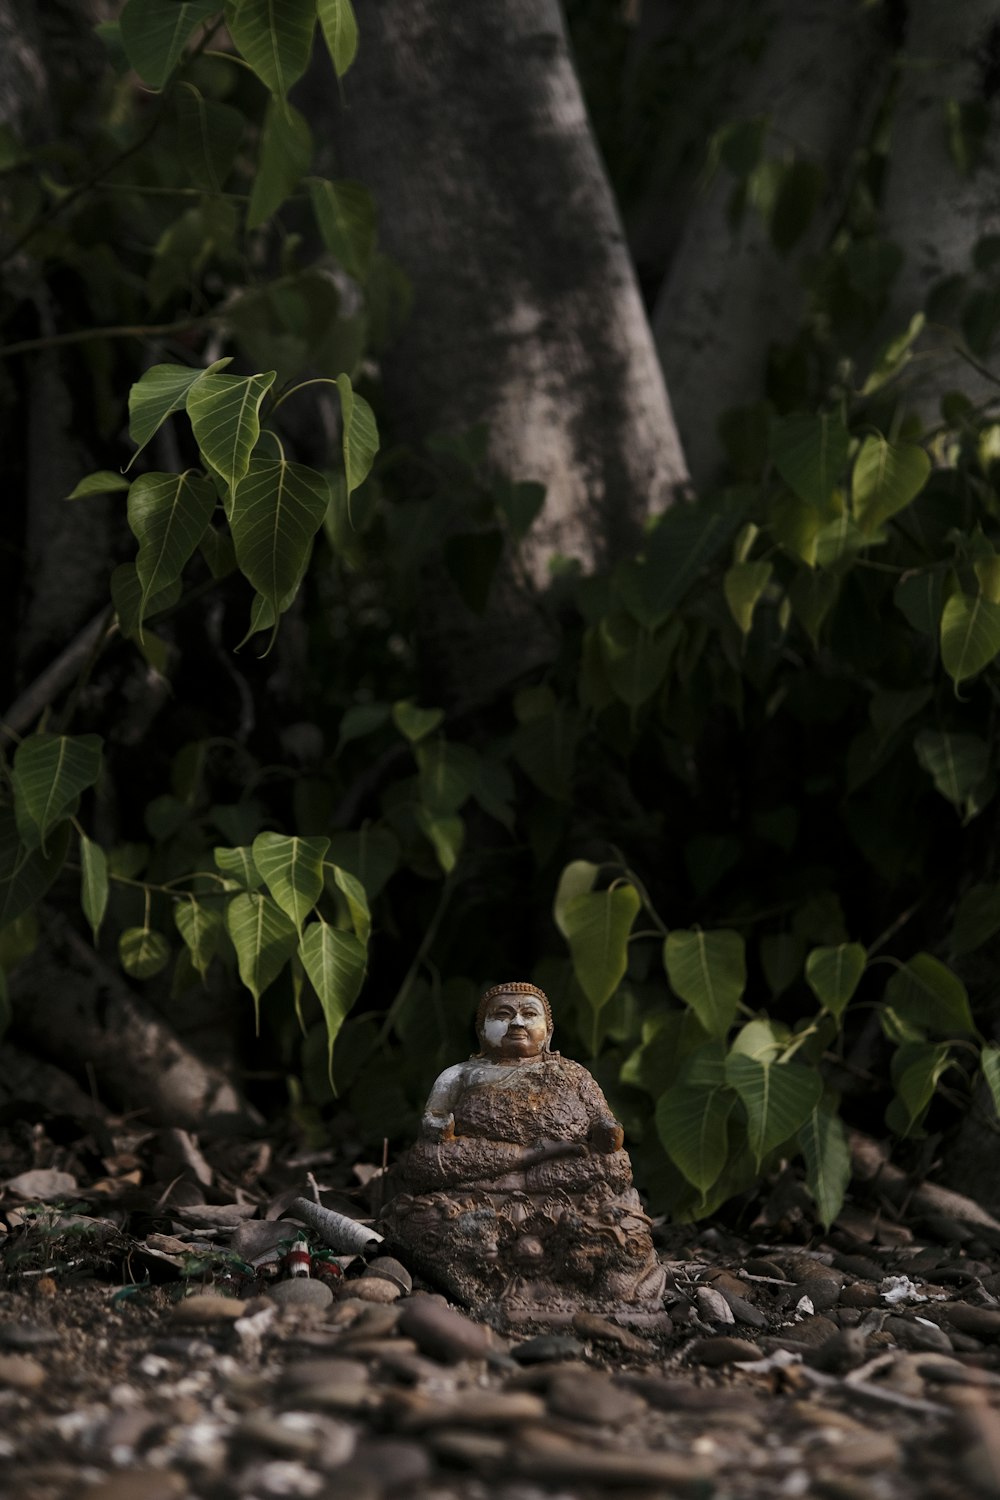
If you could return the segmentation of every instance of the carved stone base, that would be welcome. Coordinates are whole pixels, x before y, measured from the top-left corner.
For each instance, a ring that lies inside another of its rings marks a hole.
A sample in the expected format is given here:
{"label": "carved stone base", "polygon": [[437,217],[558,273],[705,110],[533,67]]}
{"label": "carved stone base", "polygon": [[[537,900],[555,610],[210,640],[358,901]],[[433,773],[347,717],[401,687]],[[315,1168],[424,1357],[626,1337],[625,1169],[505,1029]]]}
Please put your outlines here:
{"label": "carved stone base", "polygon": [[663,1309],[628,1306],[610,1306],[602,1303],[584,1301],[571,1308],[534,1305],[513,1306],[505,1303],[487,1304],[476,1309],[477,1315],[500,1333],[513,1333],[527,1330],[558,1329],[572,1327],[574,1316],[580,1312],[593,1313],[636,1333],[653,1335],[671,1333],[673,1325],[669,1316]]}
{"label": "carved stone base", "polygon": [[583,1193],[493,1186],[459,1196],[446,1192],[396,1195],[385,1207],[379,1224],[390,1249],[448,1295],[476,1312],[494,1308],[514,1323],[569,1324],[575,1312],[590,1311],[611,1317],[660,1316],[667,1271],[658,1263],[646,1220],[634,1188],[617,1189],[600,1181]]}

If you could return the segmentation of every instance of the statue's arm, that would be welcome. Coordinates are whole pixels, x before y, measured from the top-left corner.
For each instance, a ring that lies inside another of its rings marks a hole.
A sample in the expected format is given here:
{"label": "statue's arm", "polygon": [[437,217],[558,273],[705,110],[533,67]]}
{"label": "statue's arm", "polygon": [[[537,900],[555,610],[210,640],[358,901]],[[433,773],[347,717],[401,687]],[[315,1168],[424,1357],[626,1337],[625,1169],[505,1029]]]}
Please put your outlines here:
{"label": "statue's arm", "polygon": [[621,1149],[624,1141],[623,1127],[615,1118],[601,1089],[591,1074],[580,1066],[578,1078],[578,1092],[586,1107],[590,1119],[589,1142],[593,1149],[599,1152],[613,1152]]}
{"label": "statue's arm", "polygon": [[454,1135],[454,1106],[462,1091],[465,1063],[460,1063],[446,1069],[436,1080],[429,1095],[422,1118],[419,1134],[422,1139],[436,1140],[451,1139]]}

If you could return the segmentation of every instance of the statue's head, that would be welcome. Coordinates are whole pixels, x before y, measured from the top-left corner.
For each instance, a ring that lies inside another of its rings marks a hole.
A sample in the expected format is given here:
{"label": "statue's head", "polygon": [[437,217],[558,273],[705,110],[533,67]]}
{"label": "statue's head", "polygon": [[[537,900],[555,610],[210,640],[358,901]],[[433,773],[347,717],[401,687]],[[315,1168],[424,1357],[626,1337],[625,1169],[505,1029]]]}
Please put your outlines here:
{"label": "statue's head", "polygon": [[548,1050],[553,1030],[551,1011],[547,997],[541,989],[529,983],[517,981],[496,985],[483,995],[477,1014],[476,1029],[483,1052],[493,1060],[500,1061],[535,1057]]}

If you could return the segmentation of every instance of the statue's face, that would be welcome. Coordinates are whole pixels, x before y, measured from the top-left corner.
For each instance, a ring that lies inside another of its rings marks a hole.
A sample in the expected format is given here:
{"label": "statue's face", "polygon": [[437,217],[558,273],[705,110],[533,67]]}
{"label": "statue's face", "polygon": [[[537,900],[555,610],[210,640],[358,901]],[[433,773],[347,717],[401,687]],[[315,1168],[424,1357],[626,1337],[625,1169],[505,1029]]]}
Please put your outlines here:
{"label": "statue's face", "polygon": [[488,1055],[497,1059],[535,1057],[545,1050],[549,1032],[543,1005],[535,996],[501,992],[490,1004],[483,1025],[483,1044]]}

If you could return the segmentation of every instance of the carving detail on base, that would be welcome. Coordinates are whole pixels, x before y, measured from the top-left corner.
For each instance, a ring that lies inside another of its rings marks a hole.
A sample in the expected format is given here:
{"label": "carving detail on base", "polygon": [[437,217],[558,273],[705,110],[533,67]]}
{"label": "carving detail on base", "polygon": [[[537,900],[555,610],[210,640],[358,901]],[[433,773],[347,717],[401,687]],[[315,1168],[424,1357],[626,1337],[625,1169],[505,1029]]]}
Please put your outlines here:
{"label": "carving detail on base", "polygon": [[431,1091],[417,1143],[402,1155],[390,1178],[391,1196],[379,1227],[416,1269],[458,1301],[488,1313],[496,1322],[568,1321],[577,1310],[597,1311],[638,1322],[653,1321],[660,1311],[666,1271],[658,1263],[617,1124],[598,1085],[585,1068],[548,1050],[552,1027],[547,999],[534,985],[499,985],[484,996],[476,1023],[483,1051],[442,1074]]}

